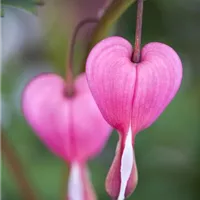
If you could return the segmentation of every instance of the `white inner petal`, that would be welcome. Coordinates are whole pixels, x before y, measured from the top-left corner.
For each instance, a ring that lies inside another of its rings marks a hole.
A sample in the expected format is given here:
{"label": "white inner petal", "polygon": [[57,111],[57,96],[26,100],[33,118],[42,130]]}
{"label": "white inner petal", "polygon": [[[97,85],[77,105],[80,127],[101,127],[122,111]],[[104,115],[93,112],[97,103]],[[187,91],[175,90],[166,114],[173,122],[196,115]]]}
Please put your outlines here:
{"label": "white inner petal", "polygon": [[128,181],[131,174],[132,169],[134,160],[134,155],[132,144],[132,134],[131,127],[130,125],[128,132],[125,142],[125,146],[123,152],[121,160],[121,170],[120,168],[121,176],[121,182],[119,196],[118,195],[118,200],[124,200],[125,198],[125,192],[127,184]]}
{"label": "white inner petal", "polygon": [[72,163],[71,169],[69,177],[68,186],[68,196],[69,200],[83,200],[84,198],[83,182],[82,181],[80,167],[78,164],[79,163]]}

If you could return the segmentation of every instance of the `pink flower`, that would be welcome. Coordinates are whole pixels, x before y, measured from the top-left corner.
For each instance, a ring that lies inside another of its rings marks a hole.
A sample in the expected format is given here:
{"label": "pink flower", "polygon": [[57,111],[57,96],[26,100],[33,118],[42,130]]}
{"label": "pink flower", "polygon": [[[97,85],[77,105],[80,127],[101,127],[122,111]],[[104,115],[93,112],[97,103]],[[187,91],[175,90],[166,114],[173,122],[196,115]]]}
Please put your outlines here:
{"label": "pink flower", "polygon": [[83,199],[91,200],[95,199],[95,196],[90,185],[86,167],[87,160],[97,155],[102,149],[109,136],[111,129],[102,116],[91,94],[86,81],[85,74],[79,75],[74,84],[75,92],[74,96],[70,97],[66,97],[64,94],[65,84],[64,80],[58,75],[49,73],[41,75],[33,79],[26,87],[23,94],[22,107],[25,118],[34,130],[37,135],[53,153],[70,163],[70,171],[68,193],[68,197],[70,200],[77,199],[85,200]]}
{"label": "pink flower", "polygon": [[181,83],[182,75],[182,64],[176,52],[170,47],[162,43],[154,42],[148,44],[144,46],[141,52],[141,63],[132,63],[131,58],[133,53],[133,49],[130,43],[126,40],[120,37],[110,37],[98,43],[93,49],[89,55],[86,65],[86,72],[89,86],[96,102],[103,116],[108,123],[118,130],[120,137],[116,155],[106,180],[106,189],[110,196],[119,200],[123,199],[133,191],[137,183],[137,168],[133,148],[136,134],[141,131],[147,128],[156,120],[173,98],[177,92]]}

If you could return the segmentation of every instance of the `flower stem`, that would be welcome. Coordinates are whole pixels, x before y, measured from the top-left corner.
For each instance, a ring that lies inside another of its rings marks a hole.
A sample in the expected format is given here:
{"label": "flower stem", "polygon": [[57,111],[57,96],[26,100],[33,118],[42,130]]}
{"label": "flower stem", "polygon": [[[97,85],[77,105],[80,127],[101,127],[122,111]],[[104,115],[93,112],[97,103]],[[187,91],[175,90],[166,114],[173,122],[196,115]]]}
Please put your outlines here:
{"label": "flower stem", "polygon": [[35,0],[35,5],[40,6],[44,6],[45,4],[44,0]]}
{"label": "flower stem", "polygon": [[114,23],[126,10],[130,5],[136,1],[137,0],[113,0],[113,1],[107,9],[101,19],[98,25],[94,31],[92,35],[91,44],[90,42],[89,51],[94,47],[93,46],[101,40],[107,35],[110,28]]}
{"label": "flower stem", "polygon": [[113,0],[112,2],[105,11],[104,13],[103,11],[103,15],[100,20],[97,26],[92,34],[91,40],[89,44],[84,62],[84,63],[82,66],[82,71],[85,71],[85,65],[87,57],[90,51],[94,46],[94,45],[107,36],[108,32],[112,26],[117,20],[129,7],[129,6],[133,4],[136,0]]}
{"label": "flower stem", "polygon": [[73,81],[74,77],[73,68],[73,62],[75,46],[76,41],[77,37],[78,34],[81,28],[85,25],[89,23],[98,23],[99,20],[95,18],[88,18],[83,20],[76,26],[76,27],[73,34],[70,46],[69,57],[67,60],[66,80],[66,86],[65,93],[67,97],[73,96],[74,92],[75,92],[74,90]]}
{"label": "flower stem", "polygon": [[113,0],[106,0],[102,8],[99,9],[98,14],[99,15],[97,15],[99,19],[104,15],[104,13],[107,9]]}
{"label": "flower stem", "polygon": [[135,40],[134,51],[132,59],[133,62],[136,63],[140,62],[141,46],[141,40],[142,30],[142,26],[143,10],[143,0],[137,0],[137,12],[136,27]]}
{"label": "flower stem", "polygon": [[2,156],[5,161],[12,172],[16,180],[18,186],[21,190],[21,194],[22,194],[24,200],[35,200],[39,199],[36,195],[29,182],[27,177],[26,176],[22,165],[19,158],[15,152],[16,151],[10,143],[6,137],[5,132],[4,134],[2,129],[1,131],[1,144]]}

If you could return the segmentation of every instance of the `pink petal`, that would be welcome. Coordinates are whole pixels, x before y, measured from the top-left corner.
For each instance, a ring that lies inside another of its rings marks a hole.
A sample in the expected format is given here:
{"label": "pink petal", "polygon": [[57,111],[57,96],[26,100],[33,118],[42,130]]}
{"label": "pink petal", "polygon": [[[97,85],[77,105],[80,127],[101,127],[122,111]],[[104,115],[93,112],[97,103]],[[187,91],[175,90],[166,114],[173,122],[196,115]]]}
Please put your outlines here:
{"label": "pink petal", "polygon": [[[112,128],[107,123],[102,116],[92,96],[90,90],[89,92],[89,88],[87,93],[83,94],[78,98],[74,99],[72,107],[74,115],[73,116],[73,121],[74,125],[73,127],[73,131],[76,137],[75,139],[78,141],[77,145],[77,151],[80,156],[81,154],[80,158],[81,160],[81,157],[85,157],[89,158],[94,156],[101,151],[110,135]],[[78,81],[81,80],[78,78],[76,82],[76,86],[79,85],[79,87],[83,86],[83,83]],[[85,77],[84,75],[85,80],[85,84],[87,84],[87,82]],[[78,89],[77,92],[78,94]]]}
{"label": "pink petal", "polygon": [[[173,98],[180,87],[182,76],[182,64],[176,52],[170,47],[164,44],[158,43],[152,43],[148,44],[142,49],[141,62],[137,64],[131,62],[131,57],[133,50],[130,43],[124,39],[119,37],[110,37],[100,42],[94,47],[89,56],[86,65],[86,70],[88,83],[94,98],[103,116],[112,126],[118,130],[121,135],[122,139],[126,138],[130,124],[131,124],[133,139],[137,133],[151,125],[156,120]],[[107,177],[106,184],[107,191],[112,197],[117,198],[119,194],[120,188],[122,181],[120,177],[120,169],[122,172],[123,162],[123,158],[122,154],[123,150],[127,148],[127,144],[124,148],[121,143]],[[133,191],[137,183],[136,173],[137,175],[136,164],[131,171],[134,171],[129,178],[133,180],[128,182],[125,196]],[[124,198],[123,190],[118,199]],[[126,185],[123,182],[123,187]]]}
{"label": "pink petal", "polygon": [[131,120],[133,133],[136,133],[148,127],[156,120],[173,98],[177,92],[180,86],[182,77],[182,65],[178,55],[172,48],[164,44],[155,42],[146,45],[142,50],[141,58],[141,62],[137,66],[137,77],[135,93],[133,100],[132,116]]}
{"label": "pink petal", "polygon": [[76,79],[74,83],[75,85],[76,92],[80,94],[83,94],[87,93],[86,94],[90,93],[91,95],[90,89],[89,89],[85,74],[86,73],[83,73],[79,75]]}
{"label": "pink petal", "polygon": [[[22,103],[22,106],[25,117],[42,141],[47,145],[49,149],[58,155],[69,161],[78,160],[86,160],[100,152],[108,138],[111,130],[111,127],[106,123],[97,107],[89,90],[87,88],[87,82],[84,75],[80,75],[75,82],[76,95],[71,98],[66,98],[63,94],[65,82],[58,75],[52,74],[43,74],[31,81],[24,91]],[[82,85],[83,91],[81,91],[80,85]]]}
{"label": "pink petal", "polygon": [[93,49],[88,57],[86,68],[88,83],[95,100],[102,114],[109,124],[110,124],[121,133],[127,133],[129,125],[131,122],[133,134],[135,134],[151,125],[163,111],[173,98],[178,90],[179,89],[182,77],[182,64],[176,52],[170,47],[161,43],[152,43],[148,44],[142,49],[141,62],[137,64],[131,62],[131,57],[133,50],[130,43],[125,39],[118,37],[110,37],[98,43]]}
{"label": "pink petal", "polygon": [[127,133],[131,120],[131,116],[132,100],[134,94],[134,90],[136,77],[136,64],[132,63],[130,60],[132,52],[132,48],[129,42],[122,38],[118,37],[112,37],[104,40],[97,44],[93,49],[89,55],[86,65],[86,70],[88,82],[90,88],[96,102],[99,108],[107,122],[122,133]]}

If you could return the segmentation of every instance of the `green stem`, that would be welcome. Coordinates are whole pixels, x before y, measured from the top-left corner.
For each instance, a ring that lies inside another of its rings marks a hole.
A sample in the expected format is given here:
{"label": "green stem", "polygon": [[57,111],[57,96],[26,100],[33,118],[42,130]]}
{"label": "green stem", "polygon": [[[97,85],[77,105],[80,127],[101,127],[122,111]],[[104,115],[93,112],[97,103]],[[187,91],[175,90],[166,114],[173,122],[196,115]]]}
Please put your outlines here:
{"label": "green stem", "polygon": [[[98,44],[98,42],[106,37],[111,27],[122,14],[126,11],[128,7],[136,1],[137,0],[113,0],[113,1],[103,15],[93,33],[91,38],[91,42],[89,44],[87,52],[87,57],[90,51],[97,42]],[[85,69],[85,60],[82,66],[82,71],[86,70]],[[86,60],[87,58],[84,59]]]}
{"label": "green stem", "polygon": [[113,0],[113,4],[112,2],[111,4],[105,12],[105,13],[102,17],[98,25],[94,31],[94,32],[92,35],[91,43],[90,44],[89,49],[93,48],[93,46],[101,40],[107,35],[110,28],[115,22],[127,9],[130,5],[136,1],[137,0]]}

